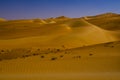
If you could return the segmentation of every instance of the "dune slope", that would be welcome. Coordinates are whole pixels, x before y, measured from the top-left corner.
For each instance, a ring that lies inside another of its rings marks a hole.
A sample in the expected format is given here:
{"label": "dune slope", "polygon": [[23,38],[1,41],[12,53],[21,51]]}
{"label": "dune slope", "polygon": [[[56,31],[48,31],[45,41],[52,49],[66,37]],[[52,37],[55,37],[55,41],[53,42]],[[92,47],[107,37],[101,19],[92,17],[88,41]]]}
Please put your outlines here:
{"label": "dune slope", "polygon": [[[59,51],[56,53],[52,52],[52,53],[45,54],[47,53],[36,55],[35,55],[23,58],[19,57],[16,59],[6,60],[0,61],[0,79],[5,80],[9,79],[13,80],[18,79],[31,80],[35,79],[40,80],[38,79],[47,80],[45,79],[54,80],[67,80],[65,79],[74,80],[81,80],[79,79],[86,80],[111,80],[111,79],[115,80],[119,80],[120,78],[120,67],[119,63],[120,57],[119,51],[120,47],[120,41],[116,42],[113,42],[100,44],[86,47],[82,47],[78,48],[68,49],[63,51]],[[44,57],[40,57],[43,56],[44,54]],[[36,49],[37,51],[37,48]]]}
{"label": "dune slope", "polygon": [[119,27],[120,23],[120,14],[112,13],[104,13],[106,14],[102,14],[94,16],[89,16],[84,19],[88,21],[88,22],[98,26],[104,29],[113,31],[120,30],[120,25]]}
{"label": "dune slope", "polygon": [[57,23],[51,24],[46,24],[42,25],[39,27],[33,27],[33,26],[22,28],[23,27],[17,28],[17,26],[16,26],[12,29],[15,29],[13,32],[11,27],[10,30],[7,26],[8,29],[7,30],[5,26],[4,29],[1,29],[1,34],[0,47],[5,48],[12,48],[17,47],[15,48],[22,47],[61,47],[63,45],[67,46],[69,48],[84,46],[95,44],[103,43],[108,42],[115,41],[119,39],[119,38],[112,34],[111,34],[104,30],[100,28],[89,23],[82,19],[71,19],[69,20]]}

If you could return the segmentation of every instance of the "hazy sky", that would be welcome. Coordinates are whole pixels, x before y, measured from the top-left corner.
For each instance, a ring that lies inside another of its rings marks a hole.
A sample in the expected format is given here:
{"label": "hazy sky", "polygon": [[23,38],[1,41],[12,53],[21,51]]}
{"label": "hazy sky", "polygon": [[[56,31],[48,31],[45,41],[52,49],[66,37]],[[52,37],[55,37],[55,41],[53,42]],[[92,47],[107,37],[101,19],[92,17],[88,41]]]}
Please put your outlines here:
{"label": "hazy sky", "polygon": [[37,18],[42,18],[55,17],[65,15],[63,16],[72,17],[79,17],[89,15],[102,14],[100,13],[111,12],[120,13],[120,0],[0,0],[0,17],[8,19],[22,19],[26,18],[24,19]]}

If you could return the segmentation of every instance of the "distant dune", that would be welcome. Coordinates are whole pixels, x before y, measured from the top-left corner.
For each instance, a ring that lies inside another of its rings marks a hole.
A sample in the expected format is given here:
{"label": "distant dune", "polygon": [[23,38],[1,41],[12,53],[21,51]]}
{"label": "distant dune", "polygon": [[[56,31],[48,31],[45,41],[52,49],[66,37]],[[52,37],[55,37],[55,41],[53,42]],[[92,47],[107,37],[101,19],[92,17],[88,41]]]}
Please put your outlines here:
{"label": "distant dune", "polygon": [[[1,35],[0,33],[1,38],[0,43],[1,41],[0,47],[11,47],[9,48],[16,47],[61,47],[61,45],[64,45],[68,47],[69,48],[84,46],[95,44],[103,43],[108,42],[115,41],[119,40],[119,38],[115,36],[120,34],[118,33],[113,35],[110,31],[104,30],[94,25],[93,25],[82,19],[68,19],[70,20],[60,21],[57,23],[49,24],[45,24],[41,25],[41,24],[36,24],[39,23],[39,20],[35,22],[31,22],[27,20],[27,22],[16,21],[16,23],[10,22],[9,21],[7,22],[2,23],[1,26],[2,29],[0,31]],[[41,23],[41,19],[40,22]],[[13,25],[14,23],[14,27]]]}
{"label": "distant dune", "polygon": [[98,15],[94,16],[89,16],[84,18],[88,18],[86,20],[90,23],[91,23],[104,29],[110,30],[114,31],[112,30],[120,30],[120,14],[112,13],[107,13]]}
{"label": "distant dune", "polygon": [[44,20],[40,19],[33,19],[33,22],[41,24],[46,24],[46,22]]}
{"label": "distant dune", "polygon": [[3,18],[0,18],[0,22],[2,22],[7,21]]}

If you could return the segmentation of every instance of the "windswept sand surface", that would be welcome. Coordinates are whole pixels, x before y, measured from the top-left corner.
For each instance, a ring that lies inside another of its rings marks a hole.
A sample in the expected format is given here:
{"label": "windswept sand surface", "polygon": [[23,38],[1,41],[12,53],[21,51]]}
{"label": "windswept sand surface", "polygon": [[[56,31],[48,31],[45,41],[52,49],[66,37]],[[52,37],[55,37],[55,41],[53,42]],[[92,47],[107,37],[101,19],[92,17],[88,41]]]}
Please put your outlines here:
{"label": "windswept sand surface", "polygon": [[[67,50],[54,53],[55,52],[46,54],[47,53],[45,53],[37,55],[24,57],[19,57],[15,59],[14,58],[9,60],[4,60],[0,62],[0,79],[3,80],[11,79],[11,80],[15,79],[22,80],[20,79],[27,80],[39,79],[44,80],[48,79],[55,80],[67,80],[65,79],[73,80],[77,80],[81,79],[86,80],[119,80],[120,78],[120,64],[119,66],[120,56],[119,52],[120,46],[120,42],[111,42],[109,43],[99,44],[97,45],[85,47],[75,48]],[[45,56],[43,57],[40,56]],[[53,59],[54,58],[56,59]]]}
{"label": "windswept sand surface", "polygon": [[83,19],[81,18],[68,18],[63,16],[52,19],[53,18],[50,18],[45,20],[39,19],[23,20],[5,21],[0,23],[0,80],[120,80],[120,32],[115,30],[111,31],[103,29],[99,27],[89,23]]}

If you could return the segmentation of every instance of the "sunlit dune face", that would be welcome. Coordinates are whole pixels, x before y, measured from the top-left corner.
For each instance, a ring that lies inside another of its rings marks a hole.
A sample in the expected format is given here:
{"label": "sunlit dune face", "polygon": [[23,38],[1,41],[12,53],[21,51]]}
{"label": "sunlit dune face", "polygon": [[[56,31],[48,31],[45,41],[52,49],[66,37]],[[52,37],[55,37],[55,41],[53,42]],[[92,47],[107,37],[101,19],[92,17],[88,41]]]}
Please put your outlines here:
{"label": "sunlit dune face", "polygon": [[65,27],[69,30],[71,30],[71,28],[67,26]]}
{"label": "sunlit dune face", "polygon": [[67,26],[69,25],[64,24],[60,25],[64,27],[68,30],[72,30],[71,27]]}
{"label": "sunlit dune face", "polygon": [[7,21],[5,19],[1,18],[0,17],[0,22]]}

